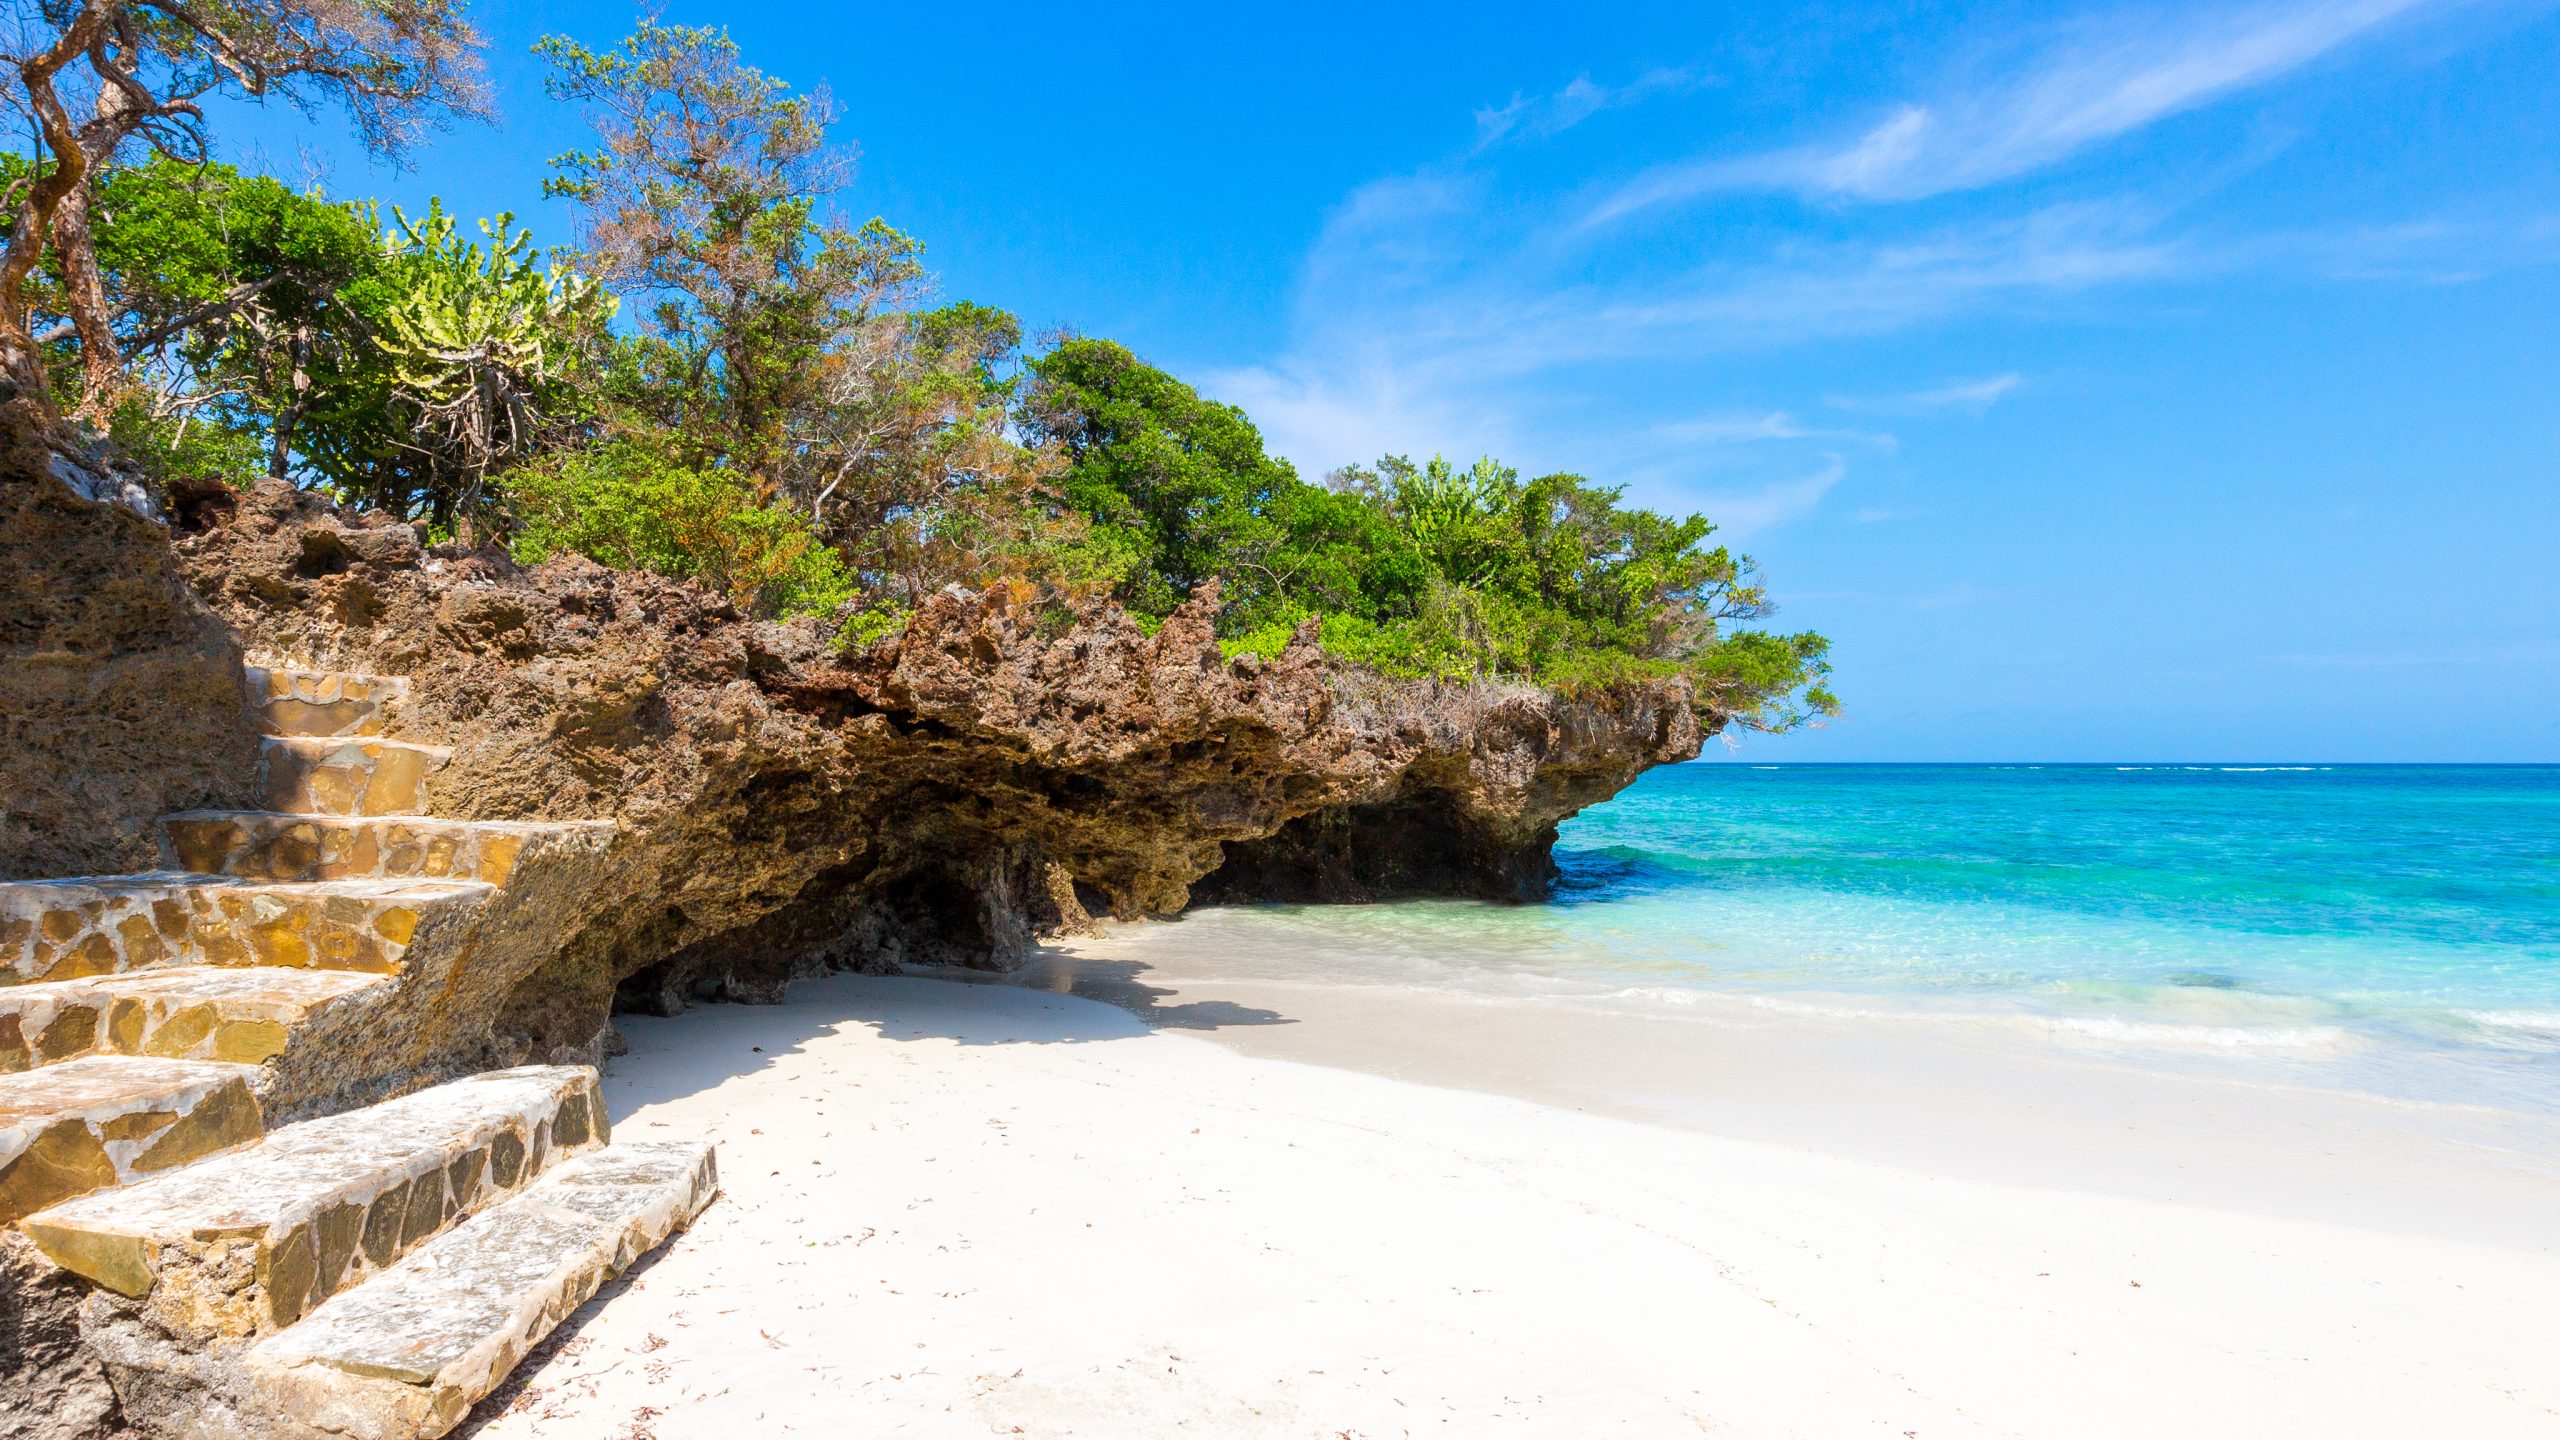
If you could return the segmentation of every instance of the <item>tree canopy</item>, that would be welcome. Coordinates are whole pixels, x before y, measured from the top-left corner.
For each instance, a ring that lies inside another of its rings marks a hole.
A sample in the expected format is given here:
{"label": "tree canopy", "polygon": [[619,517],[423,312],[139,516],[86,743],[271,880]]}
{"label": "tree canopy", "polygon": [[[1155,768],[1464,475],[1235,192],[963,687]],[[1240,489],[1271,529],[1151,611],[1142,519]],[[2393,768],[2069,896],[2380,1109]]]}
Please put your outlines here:
{"label": "tree canopy", "polygon": [[1223,580],[1221,626],[1235,650],[1273,651],[1310,618],[1334,651],[1398,673],[1580,684],[1651,675],[1684,675],[1744,725],[1784,729],[1833,710],[1823,637],[1735,629],[1774,610],[1749,558],[1708,543],[1715,527],[1701,515],[1676,520],[1622,504],[1622,491],[1564,473],[1529,479],[1487,457],[1462,471],[1444,459],[1382,458],[1373,468],[1345,467],[1315,486],[1267,451],[1250,420],[1107,340],[1071,339],[1035,359],[1022,413],[1024,433],[1058,444],[1067,463],[1062,499],[1134,556],[1115,593],[1134,612],[1160,616],[1210,576]]}
{"label": "tree canopy", "polygon": [[49,393],[24,287],[48,256],[57,271],[61,324],[82,339],[80,412],[95,422],[113,408],[122,360],[109,325],[110,301],[96,256],[90,208],[103,172],[140,151],[186,163],[207,159],[203,101],[221,95],[342,113],[369,151],[394,156],[448,117],[485,114],[486,98],[477,67],[481,38],[462,16],[461,0],[50,0],[18,9],[10,44],[17,106],[34,124],[39,156],[10,190],[11,235],[0,251],[0,377],[20,392]]}

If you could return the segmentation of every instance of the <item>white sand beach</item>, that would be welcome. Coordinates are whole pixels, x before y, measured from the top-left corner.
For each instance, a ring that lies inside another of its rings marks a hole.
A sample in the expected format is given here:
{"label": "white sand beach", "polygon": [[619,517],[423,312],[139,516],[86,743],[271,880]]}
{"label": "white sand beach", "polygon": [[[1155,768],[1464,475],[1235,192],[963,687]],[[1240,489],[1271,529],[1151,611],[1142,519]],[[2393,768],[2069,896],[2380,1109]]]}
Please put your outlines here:
{"label": "white sand beach", "polygon": [[[2546,1436],[2560,1432],[2560,1259],[2533,1235],[2534,1214],[2560,1214],[2560,1187],[2493,1162],[2436,1185],[2402,1174],[2427,1137],[2316,1112],[2316,1123],[2244,1125],[2212,1107],[2174,1123],[2238,1136],[2225,1152],[2329,1157],[2300,1184],[2204,1184],[2197,1198],[2164,1199],[2157,1165],[2093,1165],[2105,1137],[2056,1146],[2068,1113],[2018,1134],[2031,1184],[1934,1162],[1948,1147],[1885,1143],[1897,1106],[1868,1107],[1883,1123],[1808,1125],[1804,1142],[1737,1137],[1710,1106],[1679,1123],[1470,1087],[1464,1057],[1495,1037],[1442,1016],[1426,1084],[1369,1072],[1403,1063],[1376,1009],[1310,995],[1152,995],[1167,1025],[1079,996],[927,978],[835,978],[796,984],[782,1007],[708,1006],[672,1020],[626,1019],[631,1049],[606,1078],[619,1136],[712,1135],[721,1142],[725,1194],[690,1233],[582,1312],[462,1432],[483,1437],[1018,1436]],[[2360,1174],[2374,1182],[2341,1208],[2307,1200]],[[1875,1088],[1831,1075],[1844,1113]],[[1240,1052],[1296,1045],[1328,1065]],[[1291,1008],[1272,1024],[1216,1023]]]}

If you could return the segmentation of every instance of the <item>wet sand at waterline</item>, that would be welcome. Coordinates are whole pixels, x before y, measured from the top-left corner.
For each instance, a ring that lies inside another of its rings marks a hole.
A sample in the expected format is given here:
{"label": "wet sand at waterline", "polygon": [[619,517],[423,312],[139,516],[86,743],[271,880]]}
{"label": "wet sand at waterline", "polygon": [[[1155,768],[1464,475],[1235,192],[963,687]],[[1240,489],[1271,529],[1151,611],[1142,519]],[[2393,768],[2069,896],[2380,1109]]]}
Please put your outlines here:
{"label": "wet sand at waterline", "polygon": [[[1122,1005],[1024,986],[846,976],[797,984],[782,1007],[709,1006],[672,1020],[633,1019],[605,1085],[623,1138],[706,1134],[720,1139],[725,1195],[678,1244],[579,1315],[466,1432],[492,1437],[799,1435],[1036,1436],[1766,1435],[1771,1436],[2550,1435],[2560,1423],[2560,1259],[2532,1234],[2531,1200],[2560,1211],[2560,1186],[2494,1156],[2425,1184],[2403,1174],[2429,1143],[2426,1124],[2369,1123],[2333,1106],[2287,1142],[2328,1156],[2316,1184],[2269,1185],[2217,1160],[2195,1198],[2164,1194],[2160,1155],[2216,1130],[2244,1153],[2288,1132],[2280,1098],[2258,1108],[2236,1091],[2152,1127],[2117,1165],[2100,1133],[2059,1145],[2059,1119],[2012,1133],[2013,1171],[1947,1157],[1999,1151],[2017,1104],[1916,1139],[1899,1132],[1917,1058],[1838,1045],[1817,1088],[1782,1092],[1805,1133],[1783,1138],[1784,1105],[1559,1089],[1552,1075],[1608,1075],[1608,1054],[1519,1083],[1459,1061],[1512,1041],[1519,1014],[1490,1029],[1342,994],[1147,984],[1143,966],[1096,951],[1033,978],[1121,994]],[[1588,1016],[1550,1027],[1546,1052],[1647,1044]],[[2323,1206],[2302,1197],[2341,1186],[2362,1197]],[[1957,1090],[1997,1079],[1951,1066]],[[2066,1117],[2088,1085],[2049,1098]]]}

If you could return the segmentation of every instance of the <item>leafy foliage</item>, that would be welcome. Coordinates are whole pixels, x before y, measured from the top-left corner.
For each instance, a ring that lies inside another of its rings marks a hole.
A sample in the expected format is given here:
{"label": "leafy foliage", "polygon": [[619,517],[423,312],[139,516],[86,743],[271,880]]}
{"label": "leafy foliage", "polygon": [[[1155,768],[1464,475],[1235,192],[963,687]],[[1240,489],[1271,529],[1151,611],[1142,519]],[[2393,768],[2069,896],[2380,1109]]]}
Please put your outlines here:
{"label": "leafy foliage", "polygon": [[[342,326],[340,293],[372,263],[374,246],[367,212],[301,195],[268,178],[157,159],[107,172],[88,208],[93,225],[93,254],[109,304],[98,317],[123,363],[111,427],[119,438],[143,453],[237,479],[261,472],[284,474],[284,456],[266,432],[289,434],[310,397],[311,371]],[[89,340],[65,319],[45,330],[47,365],[64,388],[77,388]],[[27,288],[39,316],[63,315],[69,308],[64,257],[55,251]],[[0,171],[14,185],[28,168],[22,160]]]}
{"label": "leafy foliage", "polygon": [[468,525],[481,507],[483,485],[490,473],[528,458],[562,429],[575,402],[573,385],[590,341],[613,311],[614,299],[589,278],[532,260],[530,234],[515,230],[511,214],[481,224],[487,244],[465,242],[438,203],[419,221],[395,209],[396,230],[385,236],[386,271],[370,321],[397,421],[412,422],[402,447],[418,455],[431,473],[430,488]]}
{"label": "leafy foliage", "polygon": [[596,148],[558,156],[546,193],[580,202],[582,265],[639,304],[639,333],[628,340],[615,395],[666,433],[680,436],[699,462],[752,471],[774,486],[807,498],[822,481],[808,451],[827,448],[834,398],[861,379],[869,324],[922,280],[919,245],[877,219],[855,227],[824,214],[821,201],[840,186],[849,166],[825,141],[833,106],[824,93],[794,97],[782,83],[745,64],[725,31],[644,23],[621,45],[600,51],[556,36],[536,48],[551,65],[550,94],[588,109],[599,139]]}
{"label": "leafy foliage", "polygon": [[326,104],[344,114],[367,150],[392,157],[446,117],[486,113],[476,59],[481,40],[462,15],[461,0],[49,0],[13,7],[12,108],[32,120],[38,159],[9,197],[13,228],[0,254],[0,381],[49,416],[54,388],[32,320],[27,283],[49,260],[58,275],[63,326],[80,339],[79,413],[95,422],[116,410],[125,361],[110,324],[112,300],[97,252],[93,208],[103,175],[136,148],[158,157],[200,165],[207,157],[204,101],[215,96],[279,98],[309,111]]}
{"label": "leafy foliage", "polygon": [[1323,643],[1335,652],[1394,672],[1450,678],[1516,677],[1570,687],[1658,674],[1688,676],[1711,702],[1746,726],[1787,728],[1838,708],[1825,683],[1827,642],[1812,634],[1781,636],[1726,627],[1772,611],[1749,559],[1708,543],[1714,528],[1703,516],[1676,520],[1621,504],[1622,492],[1566,473],[1528,479],[1488,458],[1463,471],[1438,458],[1419,466],[1400,456],[1334,474],[1325,488],[1304,483],[1285,462],[1266,455],[1250,421],[1107,341],[1071,339],[1032,363],[1035,380],[1024,406],[1025,431],[1054,438],[1069,461],[1064,497],[1105,532],[1125,537],[1138,558],[1118,594],[1133,609],[1160,616],[1209,575],[1227,577],[1222,625],[1233,650],[1274,653],[1301,620],[1318,619]]}
{"label": "leafy foliage", "polygon": [[749,479],[735,471],[695,469],[627,442],[561,453],[516,474],[510,487],[522,516],[512,544],[518,559],[530,564],[573,551],[610,566],[696,580],[752,612],[773,615],[803,613],[829,614],[858,599],[859,589],[838,553],[795,516],[761,504]]}

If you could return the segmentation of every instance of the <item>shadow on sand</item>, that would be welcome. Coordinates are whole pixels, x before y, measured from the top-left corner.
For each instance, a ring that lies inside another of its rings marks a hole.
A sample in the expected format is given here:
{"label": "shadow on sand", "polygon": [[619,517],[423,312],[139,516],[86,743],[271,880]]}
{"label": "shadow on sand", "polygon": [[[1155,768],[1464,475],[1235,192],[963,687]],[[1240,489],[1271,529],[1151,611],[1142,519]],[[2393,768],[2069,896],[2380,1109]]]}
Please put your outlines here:
{"label": "shadow on sand", "polygon": [[1140,961],[1083,958],[1044,946],[1022,970],[1003,976],[962,970],[916,969],[911,974],[984,986],[1000,986],[1076,997],[1106,1004],[1134,1018],[1143,1028],[1206,1031],[1235,1026],[1260,1026],[1297,1023],[1276,1011],[1216,999],[1166,1003],[1179,992],[1145,983],[1140,977],[1154,968]]}
{"label": "shadow on sand", "polygon": [[1002,975],[946,968],[918,968],[897,976],[837,975],[792,983],[780,1005],[705,1004],[674,1017],[617,1016],[634,1050],[648,1054],[652,1063],[607,1065],[608,1100],[617,1113],[696,1094],[800,1051],[812,1040],[859,1024],[892,1041],[945,1040],[963,1045],[1074,1044],[1126,1040],[1161,1030],[1207,1031],[1231,1026],[1297,1023],[1275,1011],[1215,999],[1168,1003],[1177,992],[1141,980],[1150,967],[1138,961],[1081,959],[1044,948],[1023,971]]}

